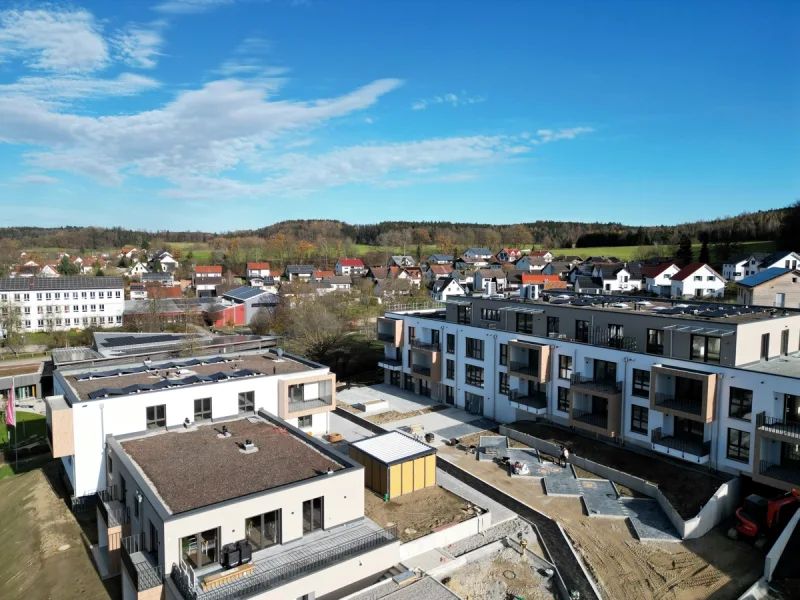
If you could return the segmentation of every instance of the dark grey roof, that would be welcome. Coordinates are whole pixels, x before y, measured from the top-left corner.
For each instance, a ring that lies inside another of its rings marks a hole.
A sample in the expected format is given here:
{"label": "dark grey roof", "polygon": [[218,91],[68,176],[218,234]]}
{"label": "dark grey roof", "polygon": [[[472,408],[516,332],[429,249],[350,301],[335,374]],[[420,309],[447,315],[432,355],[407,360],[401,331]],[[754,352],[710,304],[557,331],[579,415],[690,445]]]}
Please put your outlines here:
{"label": "dark grey roof", "polygon": [[749,260],[752,255],[757,261],[762,261],[769,256],[769,253],[746,253],[730,257],[722,262],[725,264],[735,264],[744,261]]}
{"label": "dark grey roof", "polygon": [[578,276],[576,280],[576,286],[583,290],[588,289],[602,289],[602,286],[590,277],[584,276]]}
{"label": "dark grey roof", "polygon": [[143,273],[141,276],[142,281],[148,280],[165,281],[174,279],[172,273]]}
{"label": "dark grey roof", "polygon": [[268,293],[261,289],[248,286],[243,286],[228,291],[223,294],[223,297],[244,301]]}
{"label": "dark grey roof", "polygon": [[67,276],[65,277],[38,277],[16,278],[0,278],[0,291],[50,291],[96,289],[124,289],[123,278],[118,276],[107,276],[103,277],[89,276]]}
{"label": "dark grey roof", "polygon": [[287,265],[285,271],[289,274],[307,274],[311,275],[315,270],[313,266],[307,265]]}
{"label": "dark grey roof", "polygon": [[791,272],[791,269],[774,267],[766,269],[763,271],[744,278],[736,283],[739,285],[750,288],[755,287]]}
{"label": "dark grey roof", "polygon": [[488,255],[493,255],[492,251],[486,248],[470,248],[464,252],[471,252],[475,254]]}
{"label": "dark grey roof", "polygon": [[792,254],[792,251],[779,251],[768,255],[764,258],[762,260],[759,267],[765,268],[769,267],[776,262],[782,260],[786,257]]}
{"label": "dark grey roof", "polygon": [[429,257],[428,261],[439,262],[453,262],[453,255],[445,254],[434,254]]}
{"label": "dark grey roof", "polygon": [[602,275],[603,279],[616,279],[617,274],[625,267],[621,265],[617,266],[603,266],[599,269]]}
{"label": "dark grey roof", "polygon": [[341,276],[335,276],[331,277],[323,278],[323,281],[328,283],[340,285],[345,284],[352,284],[351,276],[347,275],[343,275]]}
{"label": "dark grey roof", "polygon": [[633,279],[641,279],[642,275],[642,267],[641,263],[628,263],[625,268],[627,269]]}

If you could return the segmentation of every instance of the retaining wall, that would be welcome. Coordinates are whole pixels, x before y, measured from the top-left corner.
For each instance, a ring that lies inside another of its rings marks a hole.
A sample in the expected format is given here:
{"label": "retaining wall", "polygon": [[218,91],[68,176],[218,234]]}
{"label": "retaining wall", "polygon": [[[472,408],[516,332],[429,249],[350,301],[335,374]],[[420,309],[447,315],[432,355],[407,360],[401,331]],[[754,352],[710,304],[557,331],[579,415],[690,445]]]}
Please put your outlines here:
{"label": "retaining wall", "polygon": [[800,510],[798,510],[789,521],[767,555],[765,561],[765,566],[764,577],[769,583],[772,579],[776,568],[783,552],[787,544],[800,520]]}
{"label": "retaining wall", "polygon": [[402,544],[399,549],[401,561],[434,549],[444,547],[473,535],[480,534],[491,525],[491,515],[488,511],[480,515],[468,520]]}
{"label": "retaining wall", "polygon": [[[701,537],[734,512],[739,503],[740,487],[740,479],[734,479],[723,483],[695,517],[688,520],[683,519],[656,485],[629,474],[572,454],[569,461],[576,466],[640,493],[655,498],[683,540]],[[553,443],[509,428],[501,424],[499,429],[501,434],[556,457],[560,455],[560,447]]]}

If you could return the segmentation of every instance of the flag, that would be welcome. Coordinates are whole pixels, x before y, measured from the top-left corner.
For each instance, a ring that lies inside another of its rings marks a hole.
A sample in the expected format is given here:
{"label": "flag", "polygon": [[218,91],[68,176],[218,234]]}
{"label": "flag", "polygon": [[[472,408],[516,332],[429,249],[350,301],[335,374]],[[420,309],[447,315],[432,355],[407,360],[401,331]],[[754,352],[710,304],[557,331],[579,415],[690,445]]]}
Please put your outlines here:
{"label": "flag", "polygon": [[6,425],[16,427],[15,417],[14,394],[14,382],[12,377],[12,383],[9,398],[6,405]]}

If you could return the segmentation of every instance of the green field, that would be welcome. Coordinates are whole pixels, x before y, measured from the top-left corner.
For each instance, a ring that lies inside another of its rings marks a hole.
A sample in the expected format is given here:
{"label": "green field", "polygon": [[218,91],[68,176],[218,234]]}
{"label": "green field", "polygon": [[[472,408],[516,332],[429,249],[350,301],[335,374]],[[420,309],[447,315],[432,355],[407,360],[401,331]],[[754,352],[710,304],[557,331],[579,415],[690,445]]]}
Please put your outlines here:
{"label": "green field", "polygon": [[[46,438],[46,419],[44,415],[21,411],[17,410],[16,414],[17,420],[17,426],[16,430],[12,432],[12,440],[15,446],[17,442],[16,434],[19,434],[20,445],[36,437]],[[0,448],[4,448],[8,441],[8,428],[5,424],[4,414],[0,425]]]}
{"label": "green field", "polygon": [[[634,255],[641,249],[647,249],[658,248],[653,246],[620,246],[618,247],[569,248],[553,250],[554,255],[572,255],[584,258],[591,256],[614,256],[623,260],[631,260]],[[746,242],[741,245],[741,253],[758,252],[773,252],[775,248],[774,242],[758,242]],[[701,244],[693,244],[693,252],[696,259],[701,249]],[[713,247],[710,247],[712,260],[714,260]]]}

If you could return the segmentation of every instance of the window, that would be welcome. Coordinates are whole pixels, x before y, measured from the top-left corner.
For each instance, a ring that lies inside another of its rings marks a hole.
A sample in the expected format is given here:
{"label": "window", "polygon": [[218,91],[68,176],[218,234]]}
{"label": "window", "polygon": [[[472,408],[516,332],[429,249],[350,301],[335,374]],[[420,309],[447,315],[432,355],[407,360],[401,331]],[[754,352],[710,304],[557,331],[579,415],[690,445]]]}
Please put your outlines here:
{"label": "window", "polygon": [[115,297],[118,298],[120,298],[121,294],[120,290],[115,292]]}
{"label": "window", "polygon": [[416,334],[415,327],[409,325],[408,330],[408,338],[410,342],[416,338]]}
{"label": "window", "polygon": [[134,517],[137,519],[141,518],[140,517],[140,504],[137,500],[136,494],[134,494],[133,502],[134,508]]}
{"label": "window", "polygon": [[52,294],[50,293],[46,293],[45,295],[45,299],[47,300],[51,300],[52,296]]}
{"label": "window", "polygon": [[457,308],[457,324],[471,324],[471,318],[472,306],[460,305]]}
{"label": "window", "polygon": [[107,458],[107,462],[108,472],[109,474],[113,474],[113,460],[111,455],[109,454]]}
{"label": "window", "polygon": [[[72,294],[73,299],[78,299],[79,295],[78,296],[78,292],[73,292],[73,296]],[[66,300],[66,297],[65,298]]]}
{"label": "window", "polygon": [[516,331],[520,333],[531,334],[533,333],[533,314],[516,313]]}
{"label": "window", "polygon": [[42,293],[37,293],[36,295],[36,299],[37,301],[41,301],[42,299]]}
{"label": "window", "polygon": [[166,405],[159,405],[157,406],[151,406],[146,408],[146,417],[147,429],[153,429],[161,427],[166,427]]}
{"label": "window", "polygon": [[208,420],[212,418],[212,411],[211,407],[212,403],[212,399],[210,398],[195,399],[194,404],[194,417],[195,421],[200,420]]}
{"label": "window", "polygon": [[508,361],[508,344],[500,344],[499,351],[499,364],[503,366],[507,365]]}
{"label": "window", "polygon": [[702,281],[702,276],[700,275],[695,275],[694,277],[693,275],[693,280],[696,281]]}
{"label": "window", "polygon": [[245,519],[245,537],[254,550],[260,550],[281,543],[281,510],[276,510],[268,513]]}
{"label": "window", "polygon": [[507,373],[500,372],[498,380],[498,392],[503,395],[509,395],[509,377]]}
{"label": "window", "polygon": [[557,401],[557,410],[564,412],[569,412],[569,388],[559,386],[557,389],[558,396]]}
{"label": "window", "polygon": [[429,398],[431,397],[431,389],[430,382],[424,379],[420,379],[419,386],[419,394]]}
{"label": "window", "polygon": [[90,299],[94,299],[96,296],[95,292],[90,292]]}
{"label": "window", "polygon": [[559,334],[559,317],[553,317],[547,316],[547,336]]}
{"label": "window", "polygon": [[446,352],[450,354],[454,354],[456,345],[455,340],[455,334],[447,334],[446,343],[447,344],[446,348]]}
{"label": "window", "polygon": [[88,305],[87,307],[87,305],[82,305],[82,312],[87,312]]}
{"label": "window", "polygon": [[96,305],[92,304],[91,306],[90,304],[90,311],[92,312],[96,312]]}
{"label": "window", "polygon": [[445,386],[445,403],[451,406],[455,404],[455,392],[454,387],[450,386]]}
{"label": "window", "polygon": [[305,416],[298,417],[298,428],[303,429],[312,428],[312,415],[307,415]]}
{"label": "window", "polygon": [[728,428],[727,458],[745,463],[749,462],[750,440],[750,433],[731,428]]}
{"label": "window", "polygon": [[483,360],[483,340],[476,339],[472,338],[466,338],[466,357],[479,360]]}
{"label": "window", "polygon": [[465,382],[469,385],[483,388],[484,384],[484,369],[475,365],[467,364],[465,366]]}
{"label": "window", "polygon": [[294,403],[303,402],[305,399],[304,384],[297,384],[295,385],[290,385],[288,389],[288,395],[290,403]]}
{"label": "window", "polygon": [[750,390],[732,387],[731,386],[730,390],[729,417],[751,421],[752,411],[752,391]]}
{"label": "window", "polygon": [[622,348],[622,341],[624,334],[624,329],[623,325],[617,324],[609,324],[608,327],[609,344],[611,347]]}
{"label": "window", "polygon": [[101,290],[98,294],[98,298],[101,299],[105,298],[104,297],[104,292],[102,291]]}
{"label": "window", "polygon": [[589,322],[584,320],[576,320],[576,341],[586,343],[588,343],[589,339]]}
{"label": "window", "polygon": [[761,335],[761,347],[760,358],[763,360],[769,360],[769,350],[770,334],[766,333]]}
{"label": "window", "polygon": [[664,349],[663,343],[664,335],[664,331],[660,329],[647,329],[647,338],[646,353],[652,354],[663,355]]}
{"label": "window", "polygon": [[781,331],[781,355],[788,355],[789,347],[789,329]]}
{"label": "window", "polygon": [[87,292],[81,292],[81,297],[82,299],[86,299],[87,297]]}
{"label": "window", "polygon": [[720,363],[720,355],[721,339],[719,338],[700,335],[691,335],[691,359],[711,363]]}
{"label": "window", "polygon": [[100,304],[99,306],[99,310],[100,312],[104,312],[104,304]]}
{"label": "window", "polygon": [[559,355],[559,378],[564,379],[570,379],[572,372],[572,357],[564,355]]}
{"label": "window", "polygon": [[253,412],[254,410],[254,391],[247,392],[242,392],[238,394],[238,413]]}
{"label": "window", "polygon": [[218,551],[219,533],[218,529],[212,529],[201,533],[193,534],[179,539],[181,555],[183,561],[196,569],[214,563],[218,561]]}
{"label": "window", "polygon": [[499,322],[500,320],[500,311],[497,309],[481,309],[481,317],[483,320]]}
{"label": "window", "polygon": [[446,364],[446,378],[451,379],[455,379],[455,361],[451,359],[447,359]]}
{"label": "window", "polygon": [[648,398],[650,393],[650,372],[646,370],[633,369],[632,395],[634,396]]}
{"label": "window", "polygon": [[303,533],[306,534],[318,530],[323,529],[323,497],[319,497],[314,499],[305,501],[303,504]]}
{"label": "window", "polygon": [[648,431],[648,426],[649,408],[636,405],[632,405],[631,420],[631,432],[647,435]]}

